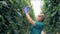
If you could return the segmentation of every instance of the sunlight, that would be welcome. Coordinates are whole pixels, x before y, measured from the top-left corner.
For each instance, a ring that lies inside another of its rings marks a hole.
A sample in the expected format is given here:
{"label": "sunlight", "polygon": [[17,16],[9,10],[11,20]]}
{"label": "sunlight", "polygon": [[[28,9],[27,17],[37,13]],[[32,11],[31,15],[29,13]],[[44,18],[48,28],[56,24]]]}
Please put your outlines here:
{"label": "sunlight", "polygon": [[37,17],[40,13],[41,12],[42,12],[41,8],[43,4],[43,1],[41,0],[31,0],[32,7],[34,11],[35,16]]}

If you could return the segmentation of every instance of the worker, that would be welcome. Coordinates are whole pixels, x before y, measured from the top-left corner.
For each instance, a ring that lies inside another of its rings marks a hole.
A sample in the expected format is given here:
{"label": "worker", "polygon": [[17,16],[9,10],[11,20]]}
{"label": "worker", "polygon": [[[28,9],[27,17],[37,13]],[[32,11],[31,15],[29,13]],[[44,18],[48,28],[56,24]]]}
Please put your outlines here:
{"label": "worker", "polygon": [[41,34],[42,31],[44,26],[43,22],[44,18],[44,14],[40,13],[42,14],[38,15],[37,19],[36,17],[37,21],[32,20],[32,19],[29,14],[30,7],[28,6],[24,8],[24,14],[25,14],[27,19],[30,24],[32,24],[32,26],[30,28],[30,34]]}

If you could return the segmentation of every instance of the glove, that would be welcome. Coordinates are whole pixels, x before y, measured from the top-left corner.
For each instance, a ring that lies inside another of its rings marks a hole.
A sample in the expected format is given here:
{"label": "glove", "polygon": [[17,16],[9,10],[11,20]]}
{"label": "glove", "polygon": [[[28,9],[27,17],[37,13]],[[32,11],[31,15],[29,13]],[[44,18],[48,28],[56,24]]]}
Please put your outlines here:
{"label": "glove", "polygon": [[30,7],[28,6],[24,8],[24,14],[27,14],[30,9]]}

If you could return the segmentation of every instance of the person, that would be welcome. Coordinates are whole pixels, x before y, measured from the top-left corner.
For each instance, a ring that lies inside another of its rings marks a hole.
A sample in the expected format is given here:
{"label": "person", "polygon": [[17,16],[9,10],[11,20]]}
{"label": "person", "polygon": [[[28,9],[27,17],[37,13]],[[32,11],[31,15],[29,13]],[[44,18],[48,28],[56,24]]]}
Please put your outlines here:
{"label": "person", "polygon": [[30,7],[28,6],[24,8],[24,12],[26,16],[29,23],[33,25],[31,26],[30,30],[30,34],[41,34],[41,30],[42,31],[44,26],[43,22],[44,18],[44,14],[42,14],[38,15],[37,20],[37,21],[32,20],[32,19],[29,14],[29,11]]}

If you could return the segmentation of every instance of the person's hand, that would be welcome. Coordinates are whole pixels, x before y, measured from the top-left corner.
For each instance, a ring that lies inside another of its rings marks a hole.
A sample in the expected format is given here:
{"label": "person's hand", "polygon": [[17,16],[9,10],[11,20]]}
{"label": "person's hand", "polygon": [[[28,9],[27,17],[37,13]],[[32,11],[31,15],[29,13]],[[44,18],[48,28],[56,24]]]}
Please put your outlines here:
{"label": "person's hand", "polygon": [[24,14],[27,14],[30,9],[30,7],[28,6],[24,8]]}

